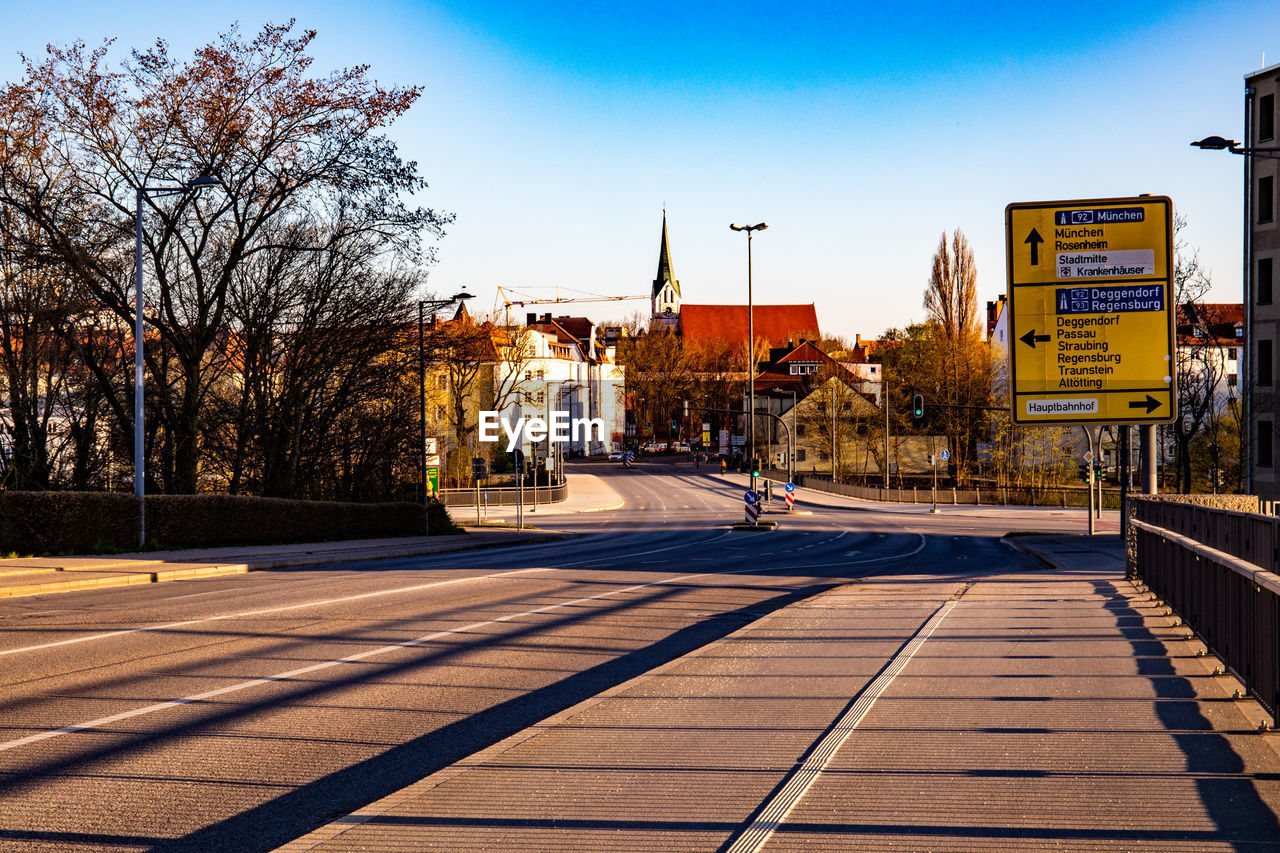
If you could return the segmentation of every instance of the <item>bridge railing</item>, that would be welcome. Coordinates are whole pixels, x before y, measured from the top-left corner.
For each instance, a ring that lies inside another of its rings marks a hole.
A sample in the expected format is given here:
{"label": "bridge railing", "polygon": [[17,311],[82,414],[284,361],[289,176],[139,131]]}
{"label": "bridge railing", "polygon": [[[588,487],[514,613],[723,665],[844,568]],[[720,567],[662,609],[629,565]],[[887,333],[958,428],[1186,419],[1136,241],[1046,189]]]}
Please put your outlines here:
{"label": "bridge railing", "polygon": [[1140,498],[1133,500],[1128,567],[1130,577],[1140,579],[1190,627],[1242,682],[1276,722],[1280,721],[1280,576],[1275,573],[1280,535],[1280,520],[1273,516]]}

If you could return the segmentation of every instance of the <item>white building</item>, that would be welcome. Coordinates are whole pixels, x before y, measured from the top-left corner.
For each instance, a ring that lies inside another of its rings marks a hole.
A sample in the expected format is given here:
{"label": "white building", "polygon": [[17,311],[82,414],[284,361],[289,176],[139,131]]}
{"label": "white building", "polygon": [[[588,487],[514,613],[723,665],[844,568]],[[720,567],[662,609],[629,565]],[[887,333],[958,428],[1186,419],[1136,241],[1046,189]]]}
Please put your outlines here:
{"label": "white building", "polygon": [[[570,456],[604,454],[621,447],[625,430],[624,368],[616,362],[613,351],[597,337],[597,324],[586,318],[529,314],[526,327],[508,330],[509,346],[522,350],[500,359],[495,375],[495,398],[501,406],[500,416],[512,422],[524,417],[549,417],[558,412],[565,412],[570,422],[586,419],[600,421],[604,429],[569,435],[569,441],[555,448]],[[523,448],[527,454],[534,451],[526,440]]]}

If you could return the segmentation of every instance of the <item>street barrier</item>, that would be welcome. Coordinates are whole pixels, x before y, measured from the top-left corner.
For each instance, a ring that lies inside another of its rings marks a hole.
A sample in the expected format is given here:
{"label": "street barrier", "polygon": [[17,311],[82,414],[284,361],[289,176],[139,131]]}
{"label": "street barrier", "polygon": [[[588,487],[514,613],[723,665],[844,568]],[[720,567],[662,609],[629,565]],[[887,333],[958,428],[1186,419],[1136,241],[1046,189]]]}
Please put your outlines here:
{"label": "street barrier", "polygon": [[[482,500],[489,506],[514,506],[517,502],[517,489],[513,484],[499,487],[481,487]],[[476,492],[474,486],[455,489],[442,489],[439,496],[446,506],[475,506]],[[539,505],[565,501],[568,496],[568,486],[567,481],[552,485],[541,485],[537,487],[537,501]],[[533,505],[535,486],[524,486],[523,499],[527,509]]]}
{"label": "street barrier", "polygon": [[1280,722],[1280,578],[1275,572],[1280,534],[1280,520],[1273,516],[1217,509],[1142,497],[1133,501],[1128,569],[1131,578],[1139,579],[1218,655],[1276,722]]}

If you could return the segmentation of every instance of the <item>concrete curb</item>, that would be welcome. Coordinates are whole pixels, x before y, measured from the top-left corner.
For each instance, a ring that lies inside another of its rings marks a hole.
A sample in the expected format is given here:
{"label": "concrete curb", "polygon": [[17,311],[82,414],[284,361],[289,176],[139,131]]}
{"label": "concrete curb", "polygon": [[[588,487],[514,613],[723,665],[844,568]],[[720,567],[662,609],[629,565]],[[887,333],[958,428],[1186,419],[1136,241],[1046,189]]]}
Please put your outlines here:
{"label": "concrete curb", "polygon": [[[73,576],[78,573],[101,573],[101,576],[0,587],[0,599],[216,577],[260,571],[287,569],[302,566],[332,565],[506,547],[541,544],[560,540],[575,535],[567,532],[550,532],[466,543],[463,537],[444,543],[439,542],[440,536],[416,545],[379,548],[355,547],[336,550],[294,553],[233,563],[165,562],[157,560],[111,561],[102,566],[45,569],[33,568],[4,572],[7,575],[44,573]],[[138,567],[131,572],[127,567],[131,565]]]}

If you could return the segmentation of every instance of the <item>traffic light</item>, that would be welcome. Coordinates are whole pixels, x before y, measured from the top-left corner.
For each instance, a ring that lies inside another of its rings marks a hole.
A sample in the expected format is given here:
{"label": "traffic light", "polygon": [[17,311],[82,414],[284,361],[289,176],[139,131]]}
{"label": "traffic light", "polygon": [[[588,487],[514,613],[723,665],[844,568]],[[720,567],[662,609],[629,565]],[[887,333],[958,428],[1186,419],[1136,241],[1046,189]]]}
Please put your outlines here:
{"label": "traffic light", "polygon": [[1081,481],[1085,482],[1089,482],[1089,468],[1088,463],[1080,462],[1078,465],[1078,476]]}
{"label": "traffic light", "polygon": [[761,464],[759,458],[753,458],[751,464],[751,477],[759,477],[761,472]]}
{"label": "traffic light", "polygon": [[924,414],[924,402],[922,394],[915,394],[912,399],[912,414],[914,418],[918,420],[923,418]]}

